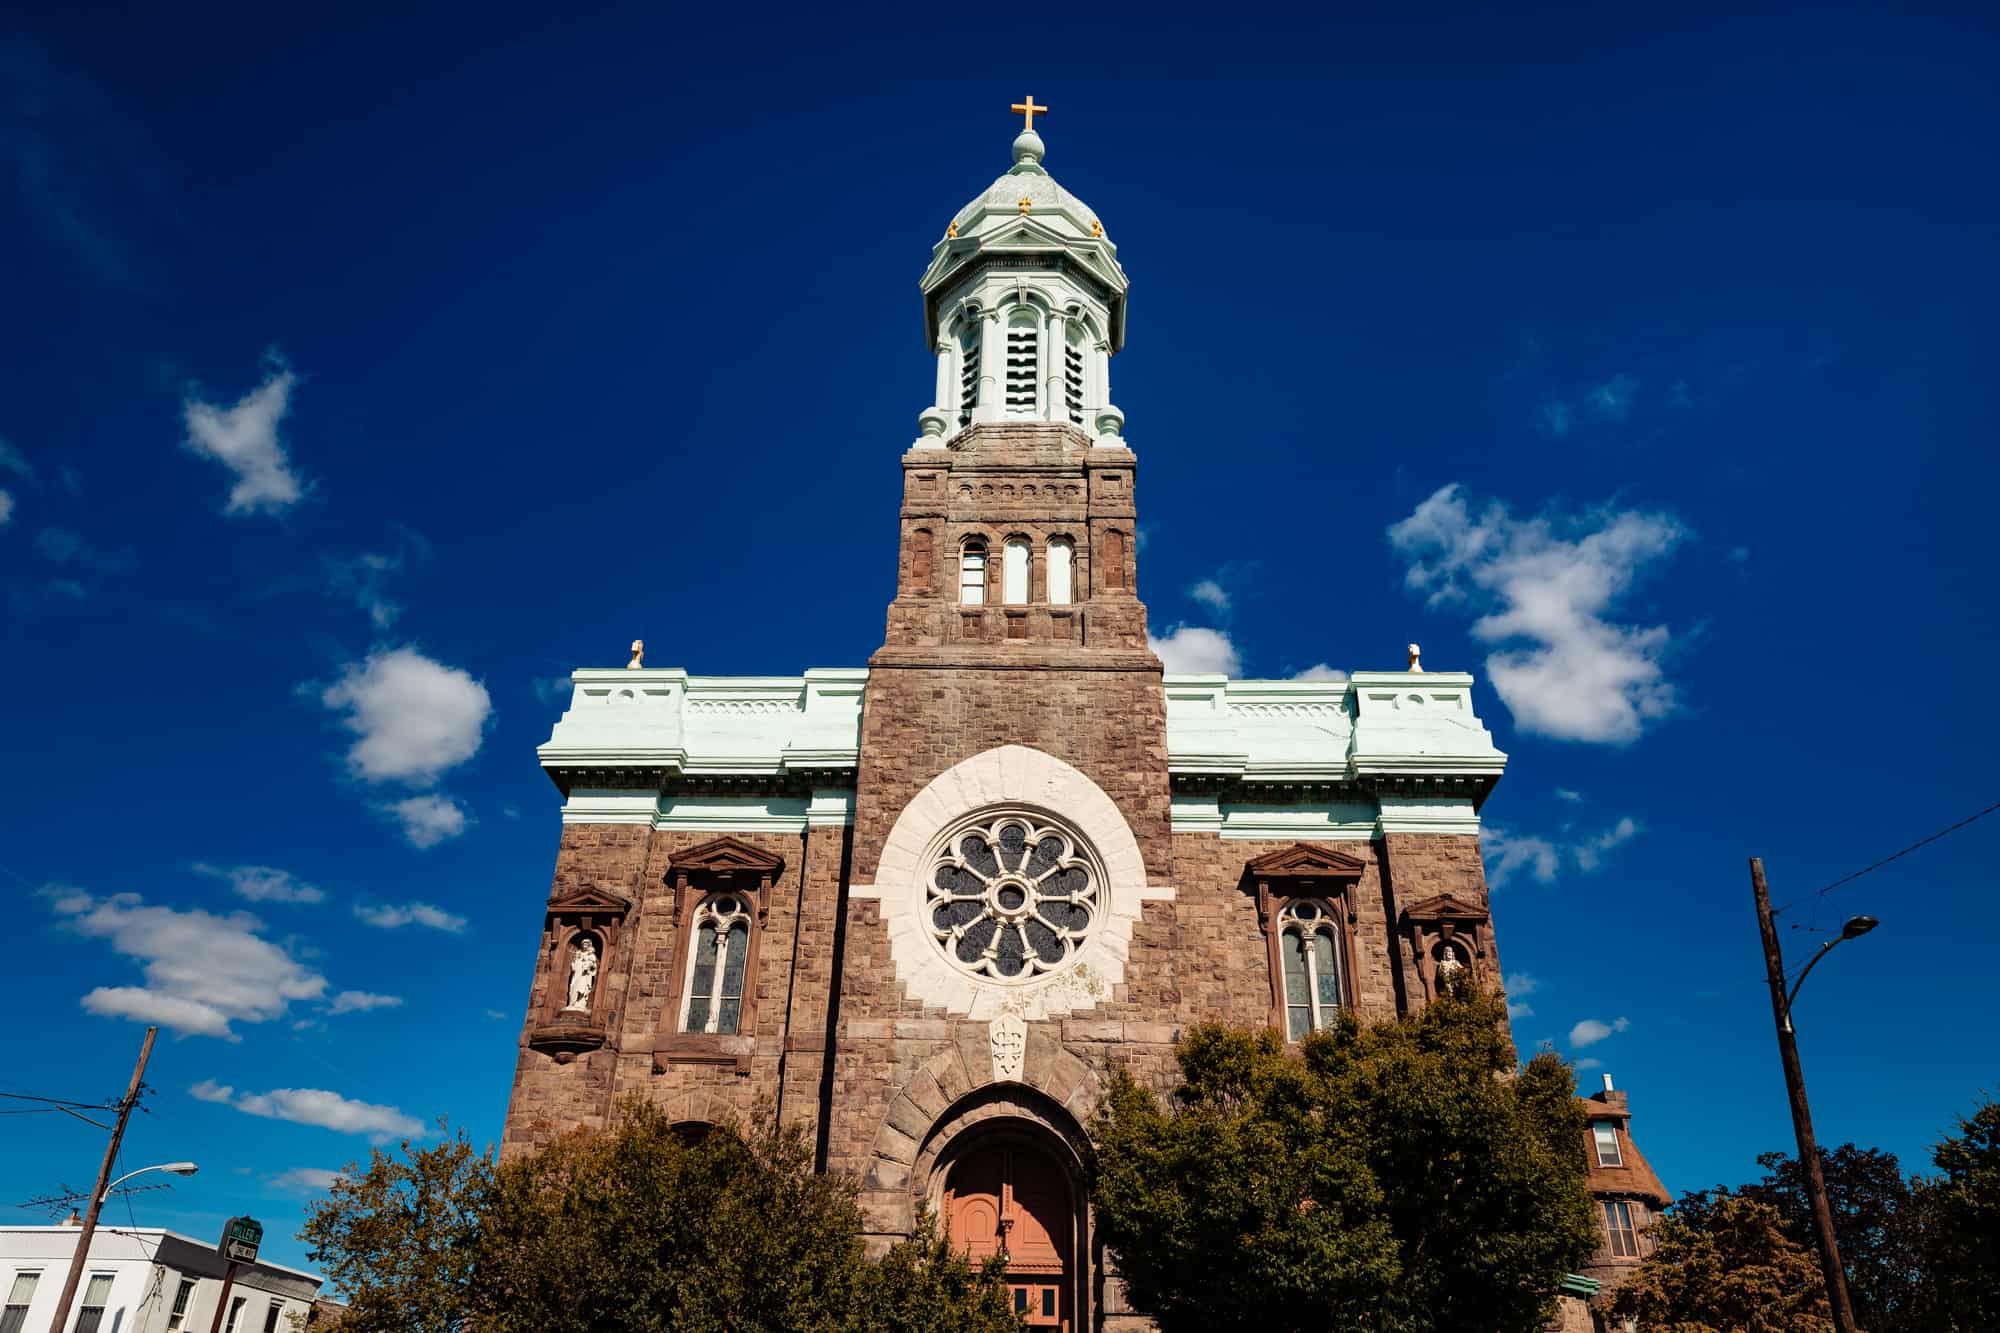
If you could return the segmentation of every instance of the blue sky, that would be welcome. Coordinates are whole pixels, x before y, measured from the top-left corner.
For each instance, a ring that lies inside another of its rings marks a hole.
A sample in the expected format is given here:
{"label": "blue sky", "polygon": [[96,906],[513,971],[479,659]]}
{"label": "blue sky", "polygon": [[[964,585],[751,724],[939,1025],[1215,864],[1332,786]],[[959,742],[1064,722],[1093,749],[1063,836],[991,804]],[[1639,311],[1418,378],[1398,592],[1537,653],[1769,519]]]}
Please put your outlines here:
{"label": "blue sky", "polygon": [[[1523,1005],[1516,1037],[1601,1064],[1632,1092],[1640,1140],[1673,1189],[1751,1176],[1755,1152],[1790,1144],[1744,864],[1762,854],[1785,902],[1997,800],[1991,692],[1997,329],[1995,25],[1977,9],[1631,13],[1600,6],[1411,14],[1089,8],[1003,25],[984,9],[789,14],[767,9],[345,8],[319,15],[62,6],[0,33],[0,605],[12,764],[0,859],[15,920],[0,1090],[106,1098],[122,1089],[146,1014],[168,1017],[126,1163],[195,1157],[203,1174],[137,1202],[139,1218],[204,1235],[249,1210],[287,1261],[306,1189],[384,1135],[446,1115],[483,1141],[498,1134],[557,831],[557,793],[534,765],[574,665],[614,665],[636,635],[653,663],[728,674],[860,664],[879,641],[892,579],[899,457],[932,390],[915,283],[946,220],[1003,169],[1021,95],[1049,103],[1047,167],[1102,215],[1133,282],[1129,342],[1112,378],[1141,465],[1142,593],[1174,661],[1234,660],[1245,675],[1397,666],[1414,638],[1432,669],[1469,668],[1511,770],[1486,809],[1500,953]],[[1787,915],[1795,960],[1851,911],[1884,921],[1816,973],[1798,1017],[1821,1136],[1894,1149],[1907,1163],[1996,1081],[1996,974],[1973,944],[1993,892],[1999,815]],[[60,1115],[8,1117],[0,1201],[88,1183],[102,1139]]]}

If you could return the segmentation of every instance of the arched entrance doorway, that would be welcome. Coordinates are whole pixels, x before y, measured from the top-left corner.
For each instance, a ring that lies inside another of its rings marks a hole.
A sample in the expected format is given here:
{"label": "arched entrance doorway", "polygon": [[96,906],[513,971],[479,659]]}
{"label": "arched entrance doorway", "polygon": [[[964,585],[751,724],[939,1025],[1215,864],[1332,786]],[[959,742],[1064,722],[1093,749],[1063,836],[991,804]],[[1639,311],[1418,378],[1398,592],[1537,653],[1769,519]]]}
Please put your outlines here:
{"label": "arched entrance doorway", "polygon": [[1031,1328],[1076,1329],[1079,1215],[1071,1174],[1056,1158],[1024,1138],[991,1138],[958,1156],[946,1172],[942,1211],[953,1242],[967,1249],[976,1263],[998,1253],[1006,1258],[1006,1277],[1016,1309]]}

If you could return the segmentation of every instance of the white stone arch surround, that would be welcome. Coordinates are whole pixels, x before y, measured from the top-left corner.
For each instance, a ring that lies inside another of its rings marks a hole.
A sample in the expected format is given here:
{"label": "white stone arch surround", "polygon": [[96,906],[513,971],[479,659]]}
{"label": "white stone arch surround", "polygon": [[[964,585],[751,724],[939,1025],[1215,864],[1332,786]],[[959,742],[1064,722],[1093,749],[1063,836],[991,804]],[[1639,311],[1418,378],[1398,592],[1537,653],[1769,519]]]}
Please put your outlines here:
{"label": "white stone arch surround", "polygon": [[[1171,886],[1148,883],[1138,842],[1116,804],[1089,776],[1060,759],[1029,746],[1007,745],[972,756],[937,776],[901,811],[885,842],[874,883],[852,885],[851,897],[877,901],[898,979],[910,999],[974,1020],[988,1020],[1007,1012],[1029,1020],[1059,1018],[1109,999],[1124,976],[1132,933],[1145,901],[1172,899]],[[1073,827],[1090,842],[1105,872],[1102,919],[1068,967],[1025,984],[970,976],[951,965],[930,942],[925,910],[930,848],[939,831],[975,812],[1004,805],[1041,811]]]}

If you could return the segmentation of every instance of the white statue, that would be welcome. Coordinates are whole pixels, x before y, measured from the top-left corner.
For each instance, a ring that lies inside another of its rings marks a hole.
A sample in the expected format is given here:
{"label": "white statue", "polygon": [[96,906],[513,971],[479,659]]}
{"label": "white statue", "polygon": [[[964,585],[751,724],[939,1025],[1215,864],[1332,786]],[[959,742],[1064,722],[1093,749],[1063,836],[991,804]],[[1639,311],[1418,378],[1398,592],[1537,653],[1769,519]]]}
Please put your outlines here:
{"label": "white statue", "polygon": [[1441,949],[1436,966],[1437,985],[1440,993],[1465,970],[1465,964],[1460,958],[1456,947],[1447,943]]}
{"label": "white statue", "polygon": [[588,1010],[599,963],[595,942],[586,937],[573,949],[567,995],[568,999],[564,1012]]}

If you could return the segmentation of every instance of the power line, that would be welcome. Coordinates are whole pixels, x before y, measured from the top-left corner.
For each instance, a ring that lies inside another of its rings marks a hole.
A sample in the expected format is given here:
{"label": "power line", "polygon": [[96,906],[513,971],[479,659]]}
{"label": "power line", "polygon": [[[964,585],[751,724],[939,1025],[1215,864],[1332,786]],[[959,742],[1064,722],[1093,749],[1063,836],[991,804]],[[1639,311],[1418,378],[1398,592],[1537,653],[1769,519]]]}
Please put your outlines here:
{"label": "power line", "polygon": [[0,1091],[0,1098],[42,1102],[54,1107],[68,1107],[100,1110],[115,1109],[117,1102],[90,1102]]}
{"label": "power line", "polygon": [[1791,900],[1780,911],[1787,910],[1809,896],[1820,900],[1834,890],[1969,825],[1986,816],[2000,810],[2000,800],[1891,854],[1848,874],[1844,875],[1810,894]]}

